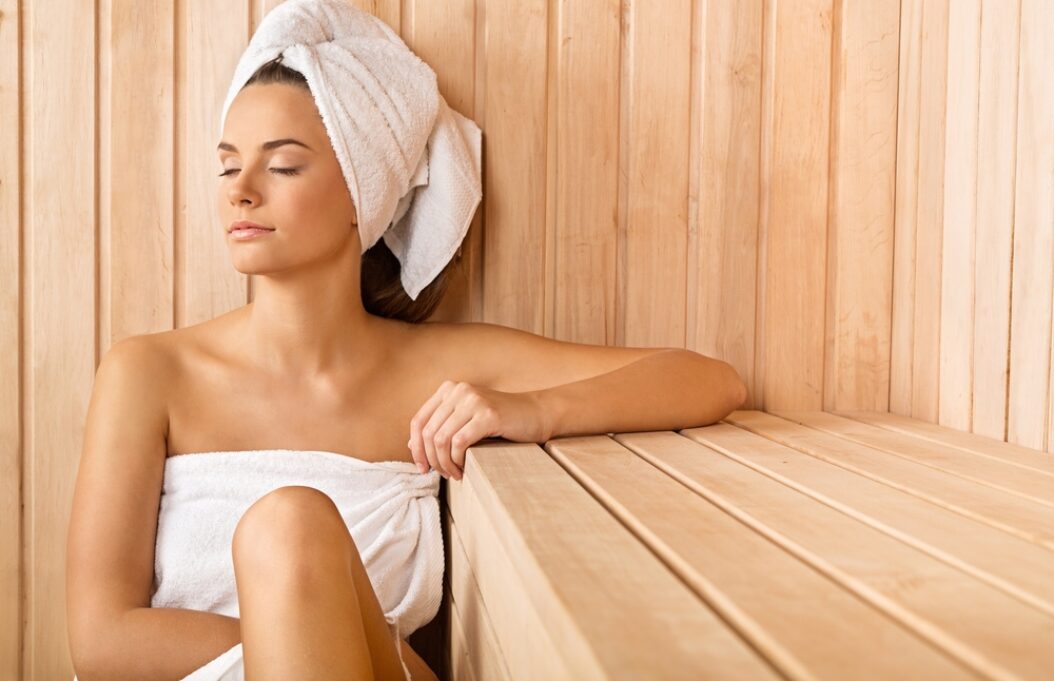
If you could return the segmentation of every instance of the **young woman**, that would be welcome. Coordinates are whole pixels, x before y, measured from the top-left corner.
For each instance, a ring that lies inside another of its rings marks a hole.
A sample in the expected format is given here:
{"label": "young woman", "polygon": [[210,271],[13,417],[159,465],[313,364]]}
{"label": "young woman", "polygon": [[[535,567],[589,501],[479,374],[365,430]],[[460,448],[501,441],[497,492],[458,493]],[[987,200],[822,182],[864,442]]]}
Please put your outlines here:
{"label": "young woman", "polygon": [[[729,364],[682,349],[624,348],[567,343],[493,324],[424,322],[439,303],[452,263],[413,301],[400,286],[398,264],[382,241],[362,255],[355,207],[305,78],[278,62],[259,70],[231,105],[218,150],[222,173],[218,207],[233,267],[254,277],[254,302],[195,326],[120,340],[106,353],[96,374],[70,520],[67,585],[70,645],[79,681],[116,678],[180,679],[198,669],[196,678],[235,678],[202,672],[208,662],[241,644],[245,676],[252,679],[403,679],[402,658],[414,681],[437,678],[404,640],[394,641],[359,549],[332,497],[307,485],[281,485],[258,499],[240,516],[230,549],[240,618],[206,610],[156,606],[155,544],[165,470],[179,459],[225,452],[260,458],[278,450],[336,454],[367,463],[419,463],[423,474],[461,480],[466,448],[488,436],[535,443],[561,435],[680,428],[714,423],[742,404],[745,387]],[[258,224],[260,230],[236,231],[244,221]]]}

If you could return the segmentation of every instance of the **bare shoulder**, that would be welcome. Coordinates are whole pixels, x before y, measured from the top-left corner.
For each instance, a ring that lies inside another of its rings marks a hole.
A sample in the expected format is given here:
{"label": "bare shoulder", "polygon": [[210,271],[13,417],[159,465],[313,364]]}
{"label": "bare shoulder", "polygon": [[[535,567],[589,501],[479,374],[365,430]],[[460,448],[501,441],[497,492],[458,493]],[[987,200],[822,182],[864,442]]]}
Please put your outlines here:
{"label": "bare shoulder", "polygon": [[421,345],[430,346],[450,366],[459,367],[468,381],[488,388],[509,392],[523,392],[543,389],[556,385],[581,380],[612,371],[651,354],[676,349],[668,348],[625,347],[564,341],[512,327],[486,322],[435,322],[421,324],[427,342]]}

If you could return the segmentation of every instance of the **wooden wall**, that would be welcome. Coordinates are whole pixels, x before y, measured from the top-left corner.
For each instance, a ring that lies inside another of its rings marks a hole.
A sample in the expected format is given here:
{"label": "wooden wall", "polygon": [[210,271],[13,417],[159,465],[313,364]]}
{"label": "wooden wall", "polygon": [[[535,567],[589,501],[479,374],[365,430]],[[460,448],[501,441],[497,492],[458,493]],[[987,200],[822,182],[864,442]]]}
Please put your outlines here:
{"label": "wooden wall", "polygon": [[[436,318],[490,321],[576,342],[685,347],[730,361],[752,387],[747,409],[886,409],[1042,449],[1054,448],[1050,381],[1054,236],[1054,5],[1046,0],[663,0],[446,0],[359,0],[356,4],[386,20],[437,72],[446,100],[484,129],[484,200],[463,249],[464,271]],[[93,375],[101,354],[118,338],[198,323],[252,300],[252,283],[231,266],[215,220],[217,119],[236,60],[273,0],[180,0],[176,2],[0,0],[0,498],[0,603],[0,657],[0,678],[69,678],[63,591],[67,517]]]}

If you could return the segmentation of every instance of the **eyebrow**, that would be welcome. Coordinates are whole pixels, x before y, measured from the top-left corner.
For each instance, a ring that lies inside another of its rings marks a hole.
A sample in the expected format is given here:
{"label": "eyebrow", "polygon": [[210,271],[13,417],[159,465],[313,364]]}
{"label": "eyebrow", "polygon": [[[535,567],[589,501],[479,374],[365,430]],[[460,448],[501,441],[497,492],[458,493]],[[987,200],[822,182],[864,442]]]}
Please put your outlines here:
{"label": "eyebrow", "polygon": [[[309,150],[314,151],[307,145],[295,139],[289,138],[283,138],[270,141],[263,143],[260,147],[260,151],[267,151],[288,144],[292,144],[301,146]],[[216,149],[229,151],[237,153],[237,149],[234,145],[221,141]]]}

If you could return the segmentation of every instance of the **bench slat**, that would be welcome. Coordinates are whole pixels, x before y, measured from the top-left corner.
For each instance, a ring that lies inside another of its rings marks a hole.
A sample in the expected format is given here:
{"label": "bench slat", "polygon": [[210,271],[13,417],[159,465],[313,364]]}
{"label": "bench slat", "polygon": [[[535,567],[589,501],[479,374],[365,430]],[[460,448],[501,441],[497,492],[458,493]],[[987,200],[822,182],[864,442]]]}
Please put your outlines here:
{"label": "bench slat", "polygon": [[978,577],[1033,606],[1054,615],[1054,552],[1021,538],[928,502],[915,496],[808,455],[800,455],[782,445],[730,425],[720,424],[710,427],[682,431],[684,435],[772,478],[805,493],[935,557]]}
{"label": "bench slat", "polygon": [[[448,505],[473,569],[510,671],[532,670],[533,678],[603,679],[608,678],[719,679],[778,679],[772,668],[542,449],[533,444],[491,443],[470,448],[462,480],[448,486]],[[501,610],[522,597],[530,600],[520,611],[533,610],[539,630],[543,625],[570,673],[565,675],[537,672],[543,653],[525,641],[526,616],[517,621]]]}
{"label": "bench slat", "polygon": [[476,578],[448,508],[444,514],[444,520],[447,524],[449,576],[451,607],[458,619],[462,634],[467,640],[467,656],[475,677],[482,680],[507,681],[512,678],[508,670],[494,631],[490,616],[483,601]]}
{"label": "bench slat", "polygon": [[1054,549],[1054,508],[1049,506],[938,470],[877,449],[849,441],[766,413],[754,411],[735,411],[725,421],[774,441],[915,495],[1049,548]]}
{"label": "bench slat", "polygon": [[474,654],[475,641],[466,636],[462,622],[456,608],[452,603],[449,609],[450,655],[449,678],[455,681],[475,681],[479,678],[474,670]]}
{"label": "bench slat", "polygon": [[1035,469],[1023,467],[999,458],[982,455],[888,430],[869,424],[824,412],[772,411],[773,415],[905,458],[1007,492],[1020,495],[1047,506],[1054,507],[1054,475],[1038,474]]}
{"label": "bench slat", "polygon": [[[725,504],[735,508],[743,521],[907,627],[983,675],[1006,678],[1016,675],[1040,679],[1054,667],[1054,616],[1030,606],[983,582],[875,529],[868,524],[766,475],[727,455],[693,444],[696,449],[669,446],[653,456],[656,463],[706,497],[720,497]],[[750,433],[725,425],[682,431],[687,437],[712,439],[733,454],[758,448],[781,449],[784,459],[809,456]],[[804,428],[778,418],[784,431]],[[832,478],[845,477],[845,472],[831,466]],[[675,437],[668,433],[655,433],[654,438]],[[934,472],[917,465],[918,470]]]}
{"label": "bench slat", "polygon": [[922,439],[954,447],[964,451],[995,458],[1050,475],[1054,475],[1054,454],[1011,443],[1005,442],[973,433],[968,433],[925,421],[887,412],[855,411],[834,411],[835,414]]}
{"label": "bench slat", "polygon": [[[475,492],[470,487],[469,469],[474,466],[466,459],[465,475],[457,485],[451,484],[447,490],[448,507],[452,520],[451,538],[456,533],[464,554],[472,566],[479,591],[479,606],[487,613],[498,647],[512,679],[535,678],[573,679],[572,670],[563,653],[556,645],[554,639],[559,636],[548,619],[542,616],[534,605],[537,596],[533,587],[521,579],[512,559],[502,544],[488,516],[491,511],[477,501]],[[469,645],[487,645],[485,641],[471,639]],[[592,674],[582,678],[603,678]]]}
{"label": "bench slat", "polygon": [[[977,676],[838,584],[829,579],[648,461],[653,457],[663,458],[677,449],[690,456],[706,455],[697,444],[671,433],[615,435],[616,441],[606,437],[573,437],[550,441],[545,448],[587,489],[599,499],[716,610],[788,677],[794,679],[835,678],[879,679],[917,677],[949,679],[973,678]],[[876,647],[897,651],[897,655],[873,655]]]}

